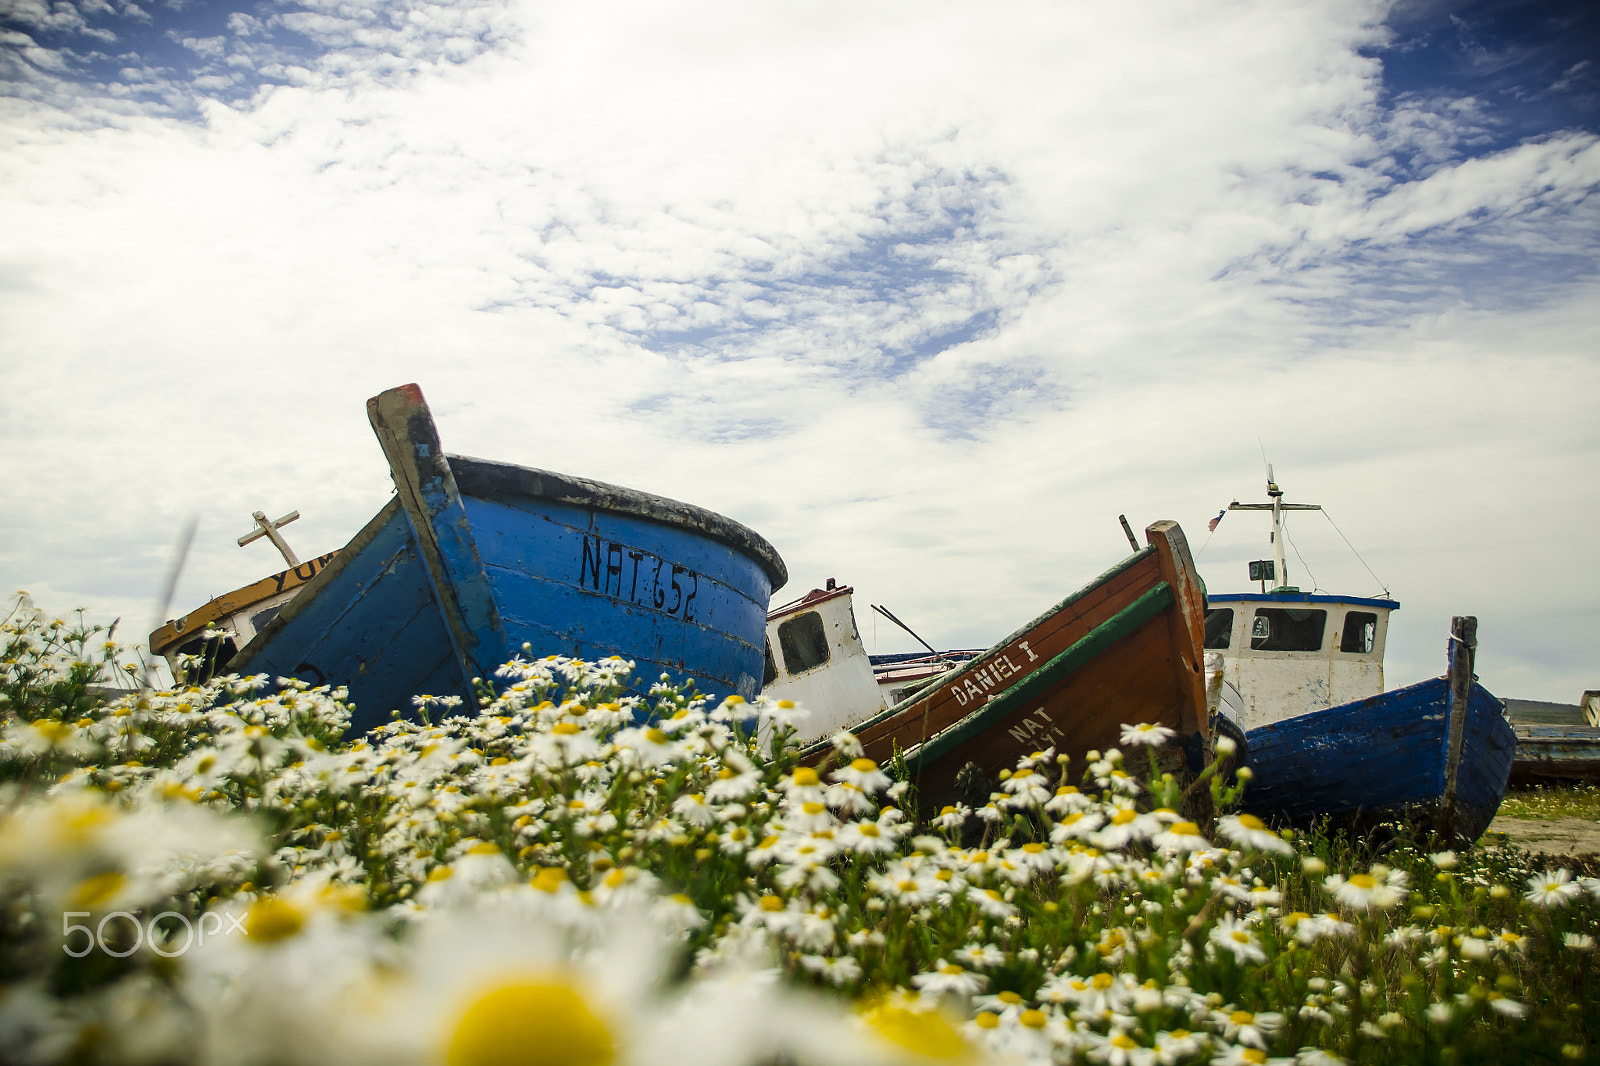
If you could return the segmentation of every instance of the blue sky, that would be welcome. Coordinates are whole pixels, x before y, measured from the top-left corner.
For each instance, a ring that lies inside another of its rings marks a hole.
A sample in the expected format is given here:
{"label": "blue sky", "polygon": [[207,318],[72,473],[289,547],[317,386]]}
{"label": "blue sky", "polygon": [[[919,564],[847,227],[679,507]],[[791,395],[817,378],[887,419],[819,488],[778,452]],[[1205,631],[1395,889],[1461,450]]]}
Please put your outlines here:
{"label": "blue sky", "polygon": [[[1084,3],[806,5],[595,3],[177,4],[8,0],[0,15],[0,440],[19,461],[0,473],[0,581],[58,609],[84,604],[143,631],[174,540],[191,515],[202,523],[175,610],[244,583],[273,567],[261,546],[235,547],[252,510],[303,512],[292,537],[305,555],[341,545],[387,497],[387,475],[364,420],[363,399],[404,380],[423,384],[449,448],[632,485],[716,508],[763,532],[788,559],[796,592],[837,576],[943,645],[984,645],[1090,578],[1126,548],[1115,519],[1182,521],[1216,590],[1243,589],[1243,561],[1262,555],[1266,532],[1234,514],[1208,540],[1203,524],[1231,499],[1259,496],[1263,449],[1293,496],[1325,504],[1403,605],[1390,639],[1391,684],[1438,673],[1450,614],[1481,616],[1484,679],[1497,694],[1570,701],[1600,680],[1600,576],[1569,561],[1595,551],[1600,237],[1600,24],[1592,6],[1557,3]],[[1370,595],[1373,582],[1331,528],[1304,519],[1294,534],[1321,588]],[[869,645],[910,650],[860,612]]]}

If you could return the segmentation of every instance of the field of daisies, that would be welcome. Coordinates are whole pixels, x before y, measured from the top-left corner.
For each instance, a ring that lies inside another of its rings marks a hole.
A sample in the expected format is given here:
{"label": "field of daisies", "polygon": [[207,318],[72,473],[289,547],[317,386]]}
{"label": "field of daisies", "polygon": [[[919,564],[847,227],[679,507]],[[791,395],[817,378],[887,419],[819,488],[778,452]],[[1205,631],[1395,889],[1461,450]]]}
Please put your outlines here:
{"label": "field of daisies", "polygon": [[350,711],[341,691],[270,677],[228,677],[170,690],[142,687],[105,631],[40,612],[24,594],[10,604],[0,646],[0,1061],[24,1063],[343,1063],[576,1066],[966,1066],[1062,1063],[1534,1063],[1596,1060],[1600,883],[1499,848],[1447,853],[1402,835],[1386,846],[1281,832],[1227,809],[1249,777],[1203,776],[1220,814],[1206,825],[1185,821],[1179,784],[1155,770],[1163,730],[1130,722],[1120,751],[1097,752],[1080,780],[1047,748],[1010,769],[985,804],[917,815],[915,784],[863,758],[845,734],[824,766],[799,765],[792,726],[803,709],[636,684],[625,661],[514,660],[483,684],[480,713],[425,698],[368,736],[345,737]]}

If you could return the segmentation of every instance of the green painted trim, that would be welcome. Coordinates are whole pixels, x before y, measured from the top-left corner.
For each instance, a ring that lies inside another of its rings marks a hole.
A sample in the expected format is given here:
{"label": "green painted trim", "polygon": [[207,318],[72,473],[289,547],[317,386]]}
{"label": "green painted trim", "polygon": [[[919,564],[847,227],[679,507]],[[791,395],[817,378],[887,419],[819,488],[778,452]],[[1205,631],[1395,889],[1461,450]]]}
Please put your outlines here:
{"label": "green painted trim", "polygon": [[944,754],[980,733],[1058,684],[1122,639],[1131,635],[1174,603],[1175,597],[1169,583],[1161,582],[1062,652],[983,705],[906,753],[907,768],[913,769]]}
{"label": "green painted trim", "polygon": [[[1154,546],[1146,546],[1107,570],[1085,585],[1002,640],[993,645],[983,654],[969,661],[950,673],[940,676],[941,685],[988,664],[994,654],[1022,638],[1056,614],[1067,608],[1086,595],[1155,552]],[[851,732],[858,735],[863,731],[893,717],[909,705],[928,695],[928,689],[923,689],[851,728]],[[831,749],[831,739],[823,736],[800,751],[800,760],[807,762]]]}

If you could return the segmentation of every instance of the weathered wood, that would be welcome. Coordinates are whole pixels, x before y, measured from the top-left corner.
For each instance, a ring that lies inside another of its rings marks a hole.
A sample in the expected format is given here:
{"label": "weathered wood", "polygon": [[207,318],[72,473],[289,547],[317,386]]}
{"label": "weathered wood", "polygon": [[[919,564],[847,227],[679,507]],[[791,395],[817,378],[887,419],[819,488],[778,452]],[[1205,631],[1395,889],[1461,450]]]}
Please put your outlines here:
{"label": "weathered wood", "polygon": [[[886,761],[896,747],[903,750],[926,741],[931,735],[955,723],[983,700],[1002,691],[1011,681],[1063,651],[1160,580],[1160,569],[1153,549],[1147,549],[1114,568],[996,646],[941,678],[937,684],[916,694],[911,699],[868,720],[855,730],[870,758]],[[818,754],[826,752],[826,745],[818,745]]]}
{"label": "weathered wood", "polygon": [[[1254,774],[1242,797],[1243,809],[1265,817],[1302,824],[1326,818],[1362,827],[1381,821],[1401,820],[1424,830],[1432,828],[1457,845],[1471,844],[1488,825],[1504,796],[1517,741],[1497,699],[1476,682],[1457,688],[1447,675],[1353,702],[1285,719],[1247,731],[1249,764]],[[1446,763],[1453,749],[1457,754],[1451,814],[1446,818]],[[1451,640],[1452,666],[1469,651],[1462,640]]]}
{"label": "weathered wood", "polygon": [[1171,587],[1163,582],[1147,592],[1071,646],[977,709],[905,754],[907,766],[914,768],[974,739],[980,733],[1038,699],[1105,651],[1114,643],[1131,635],[1174,602]]}
{"label": "weathered wood", "polygon": [[[1175,600],[1175,609],[1168,616],[1172,647],[1177,653],[1173,664],[1175,682],[1186,696],[1181,704],[1179,732],[1185,736],[1197,733],[1209,740],[1204,667],[1203,636],[1205,627],[1206,591],[1190,553],[1185,536],[1176,521],[1157,521],[1145,529],[1147,541],[1156,549],[1163,580],[1171,586]],[[1191,638],[1194,633],[1203,634],[1198,644]]]}
{"label": "weathered wood", "polygon": [[301,516],[296,509],[274,521],[268,521],[263,511],[255,511],[252,516],[257,527],[251,532],[238,538],[237,542],[242,548],[265,535],[270,541],[280,553],[289,567],[294,567],[300,564],[299,559],[279,532],[279,528],[296,520]]}
{"label": "weathered wood", "polygon": [[418,385],[410,384],[378,394],[367,402],[368,418],[388,460],[399,500],[409,521],[454,652],[466,678],[487,677],[509,656],[504,628],[450,465],[441,449],[436,426]]}
{"label": "weathered wood", "polygon": [[[1174,523],[1156,523],[1146,531],[1151,543],[981,655],[853,730],[868,757],[884,763],[897,751],[909,753],[923,804],[935,808],[954,796],[956,774],[970,761],[991,778],[1031,752],[1052,746],[1070,760],[1069,772],[1081,772],[1087,751],[1117,745],[1122,725],[1143,722],[1164,725],[1184,734],[1166,757],[1182,770],[1195,771],[1209,744],[1203,676],[1194,667],[1203,662],[1204,592],[1180,532]],[[802,752],[802,759],[814,763],[827,757],[829,746],[821,741]]]}
{"label": "weathered wood", "polygon": [[1437,832],[1448,840],[1454,833],[1457,804],[1457,786],[1463,747],[1465,740],[1468,703],[1474,679],[1473,671],[1477,638],[1477,618],[1472,616],[1457,616],[1452,618],[1451,633],[1447,648],[1448,660],[1449,706],[1445,741],[1446,751]]}
{"label": "weathered wood", "polygon": [[1137,553],[1140,549],[1131,527],[1125,515],[1119,515],[1119,521],[1122,529],[1130,545],[1131,552]]}
{"label": "weathered wood", "polygon": [[344,686],[357,709],[350,728],[357,732],[389,720],[390,709],[408,710],[415,695],[473,697],[472,677],[485,677],[514,651],[532,658],[558,654],[594,661],[616,656],[637,664],[630,687],[643,695],[663,674],[680,686],[694,680],[700,692],[753,694],[761,673],[764,624],[781,558],[757,533],[710,511],[624,488],[506,464],[439,454],[437,433],[420,395],[412,386],[373,399],[373,425],[396,473],[397,495],[229,664],[231,669]]}

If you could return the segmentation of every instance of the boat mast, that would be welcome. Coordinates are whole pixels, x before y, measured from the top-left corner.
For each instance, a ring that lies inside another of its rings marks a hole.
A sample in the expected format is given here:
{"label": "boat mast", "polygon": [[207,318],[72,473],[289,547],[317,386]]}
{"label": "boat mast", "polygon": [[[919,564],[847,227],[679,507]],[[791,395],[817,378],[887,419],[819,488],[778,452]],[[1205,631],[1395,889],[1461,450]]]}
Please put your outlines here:
{"label": "boat mast", "polygon": [[1321,510],[1320,505],[1289,503],[1283,500],[1284,493],[1275,481],[1270,463],[1267,470],[1267,493],[1270,499],[1270,503],[1242,504],[1236,500],[1229,505],[1228,510],[1243,510],[1272,511],[1272,525],[1271,542],[1273,547],[1275,591],[1288,587],[1285,553],[1283,546],[1283,524],[1282,512],[1289,510]]}

